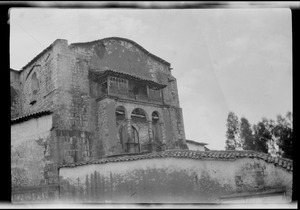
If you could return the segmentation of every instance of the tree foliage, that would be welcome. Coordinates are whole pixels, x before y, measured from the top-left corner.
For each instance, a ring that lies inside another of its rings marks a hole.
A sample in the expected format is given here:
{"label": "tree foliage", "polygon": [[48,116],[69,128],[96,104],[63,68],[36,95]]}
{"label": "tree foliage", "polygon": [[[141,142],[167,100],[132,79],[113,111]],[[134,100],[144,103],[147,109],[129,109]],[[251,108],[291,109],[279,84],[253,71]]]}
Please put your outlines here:
{"label": "tree foliage", "polygon": [[253,150],[261,152],[268,153],[282,157],[292,159],[292,149],[293,127],[293,121],[291,112],[287,112],[286,116],[277,115],[276,121],[263,117],[262,120],[252,126],[246,118],[242,117],[239,122],[238,118],[233,112],[229,112],[227,120],[226,143],[225,150],[235,150],[240,149],[249,150]]}
{"label": "tree foliage", "polygon": [[235,114],[234,112],[229,112],[227,119],[227,125],[226,123],[227,128],[226,135],[226,150],[235,150],[241,147],[241,145],[238,138],[239,126],[239,122],[238,118]]}
{"label": "tree foliage", "polygon": [[245,150],[255,150],[255,146],[253,136],[253,132],[250,124],[248,120],[244,117],[243,117],[239,120],[241,121],[240,126],[240,131],[239,129],[241,142],[242,144],[242,148]]}
{"label": "tree foliage", "polygon": [[279,147],[279,155],[285,158],[293,159],[292,158],[292,143],[293,135],[292,120],[292,116],[291,112],[286,113],[286,117],[283,117],[280,115],[277,116],[277,123],[273,130],[274,135],[277,139],[277,144]]}
{"label": "tree foliage", "polygon": [[254,126],[254,134],[253,139],[254,137],[254,143],[255,145],[254,150],[257,151],[261,152],[268,153],[268,142],[272,139],[272,135],[271,134],[267,129],[264,123],[263,122],[259,122],[258,124]]}

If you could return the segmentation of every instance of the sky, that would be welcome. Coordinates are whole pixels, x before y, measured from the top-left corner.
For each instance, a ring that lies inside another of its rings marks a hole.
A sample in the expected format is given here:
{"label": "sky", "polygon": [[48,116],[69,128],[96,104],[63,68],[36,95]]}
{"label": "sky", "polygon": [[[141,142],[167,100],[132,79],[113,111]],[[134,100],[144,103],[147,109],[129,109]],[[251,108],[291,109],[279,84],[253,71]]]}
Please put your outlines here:
{"label": "sky", "polygon": [[40,8],[15,8],[10,10],[9,18],[10,30],[10,68],[18,70],[24,66],[34,57],[57,39],[67,39],[69,44],[79,42],[87,42],[109,37],[123,37],[134,41],[151,53],[171,63],[172,75],[177,78],[180,105],[182,109],[186,138],[194,141],[208,143],[207,147],[212,150],[224,150],[226,138],[226,122],[229,111],[233,111],[239,118],[246,117],[251,124],[256,124],[264,117],[275,119],[278,114],[285,115],[287,111],[292,111],[292,35],[291,12],[289,8],[227,9],[164,9],[153,10],[147,9],[74,9]]}

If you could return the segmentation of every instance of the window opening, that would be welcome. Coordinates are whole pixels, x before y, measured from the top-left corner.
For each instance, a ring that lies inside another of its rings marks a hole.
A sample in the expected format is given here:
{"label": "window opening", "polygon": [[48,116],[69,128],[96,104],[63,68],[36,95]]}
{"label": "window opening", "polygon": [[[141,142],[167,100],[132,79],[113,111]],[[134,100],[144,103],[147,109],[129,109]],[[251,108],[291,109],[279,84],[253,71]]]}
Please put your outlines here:
{"label": "window opening", "polygon": [[117,121],[120,120],[124,120],[125,118],[125,108],[121,106],[117,107],[116,111],[116,115]]}
{"label": "window opening", "polygon": [[127,80],[114,77],[110,77],[109,82],[110,91],[111,93],[122,94],[126,94],[128,89]]}
{"label": "window opening", "polygon": [[156,111],[152,113],[152,122],[157,122],[159,120],[159,116],[157,112]]}
{"label": "window opening", "polygon": [[37,77],[36,72],[34,72],[31,78],[31,84],[32,94],[36,95],[38,91],[39,87],[39,85]]}

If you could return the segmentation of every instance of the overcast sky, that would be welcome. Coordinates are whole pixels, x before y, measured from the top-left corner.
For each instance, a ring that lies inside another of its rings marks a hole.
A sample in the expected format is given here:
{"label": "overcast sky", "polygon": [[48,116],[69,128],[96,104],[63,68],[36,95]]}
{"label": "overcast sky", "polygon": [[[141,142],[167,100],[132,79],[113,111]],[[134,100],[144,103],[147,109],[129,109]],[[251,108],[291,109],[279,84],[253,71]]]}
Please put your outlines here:
{"label": "overcast sky", "polygon": [[18,70],[24,66],[34,57],[57,39],[66,39],[69,43],[92,41],[112,36],[123,37],[134,41],[153,54],[171,63],[172,73],[177,79],[180,102],[183,114],[186,138],[195,141],[209,143],[208,148],[221,150],[225,148],[226,119],[229,111],[235,112],[239,118],[243,116],[247,118],[251,124],[257,123],[263,117],[275,119],[277,114],[284,114],[288,111],[292,111],[292,37],[291,14],[290,9],[185,9],[173,10],[99,9],[44,9],[33,8],[29,9],[12,9],[10,13],[10,64],[11,68]]}

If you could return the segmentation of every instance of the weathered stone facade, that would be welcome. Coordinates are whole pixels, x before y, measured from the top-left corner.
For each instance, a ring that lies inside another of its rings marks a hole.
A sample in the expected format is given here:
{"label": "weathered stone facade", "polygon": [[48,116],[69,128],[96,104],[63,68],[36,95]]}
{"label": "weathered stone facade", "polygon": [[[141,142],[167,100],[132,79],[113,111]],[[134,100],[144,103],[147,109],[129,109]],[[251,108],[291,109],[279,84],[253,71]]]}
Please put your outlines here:
{"label": "weathered stone facade", "polygon": [[265,154],[248,151],[188,151],[184,128],[182,112],[180,107],[176,80],[172,75],[169,63],[150,53],[134,42],[123,38],[112,37],[91,42],[68,44],[67,40],[57,40],[23,67],[21,71],[11,70],[11,135],[12,197],[13,202],[40,201],[58,199],[83,202],[209,202],[218,202],[222,197],[238,193],[259,193],[278,189],[290,198],[292,193],[292,161],[284,159],[275,159]]}
{"label": "weathered stone facade", "polygon": [[[47,110],[51,110],[51,122],[47,136],[31,136],[30,143],[24,143],[23,152],[28,153],[37,151],[36,160],[45,160],[52,162],[51,166],[41,166],[36,170],[43,170],[38,178],[33,176],[23,177],[29,180],[18,187],[25,187],[40,186],[44,184],[58,184],[58,167],[63,164],[90,161],[113,155],[132,153],[144,153],[174,149],[187,149],[181,109],[179,103],[176,80],[171,73],[170,63],[150,53],[133,41],[122,38],[113,37],[86,43],[80,43],[68,44],[67,40],[57,40],[23,67],[21,71],[11,70],[11,110],[13,121],[12,133],[19,129],[20,136],[13,138],[21,140],[23,130],[28,128],[27,132],[38,128],[30,127],[30,122],[22,119]],[[15,170],[26,170],[30,172],[30,168],[25,169],[16,163],[20,161],[20,157],[12,153],[12,165],[16,165]],[[49,155],[44,146],[35,151],[36,145],[51,144],[52,151]],[[17,140],[12,140],[12,151],[18,150]]]}

